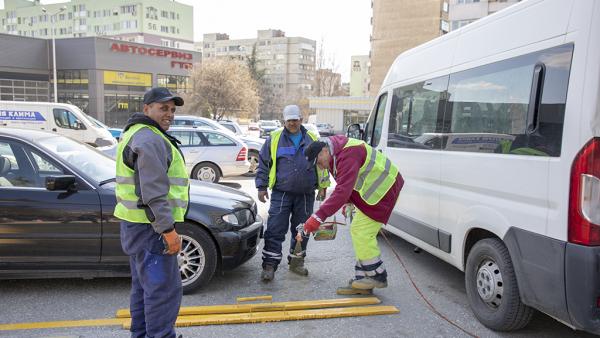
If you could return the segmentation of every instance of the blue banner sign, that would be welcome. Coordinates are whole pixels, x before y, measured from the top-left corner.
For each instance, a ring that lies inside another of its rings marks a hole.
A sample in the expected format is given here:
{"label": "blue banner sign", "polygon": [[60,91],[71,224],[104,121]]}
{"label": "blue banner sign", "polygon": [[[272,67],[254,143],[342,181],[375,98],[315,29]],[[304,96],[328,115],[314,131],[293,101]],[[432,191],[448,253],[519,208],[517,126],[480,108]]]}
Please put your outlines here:
{"label": "blue banner sign", "polygon": [[44,117],[42,116],[40,112],[34,111],[28,111],[6,110],[0,110],[0,120],[19,121],[46,121]]}

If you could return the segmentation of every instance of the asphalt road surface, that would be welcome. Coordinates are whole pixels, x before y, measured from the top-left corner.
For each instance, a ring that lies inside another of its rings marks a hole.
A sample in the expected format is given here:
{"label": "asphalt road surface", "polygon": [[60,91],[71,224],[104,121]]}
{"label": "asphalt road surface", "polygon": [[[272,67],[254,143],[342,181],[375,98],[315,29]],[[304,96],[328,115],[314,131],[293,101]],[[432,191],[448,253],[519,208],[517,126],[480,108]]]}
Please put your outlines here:
{"label": "asphalt road surface", "polygon": [[[177,332],[186,337],[442,337],[468,337],[468,335],[439,317],[430,310],[412,285],[401,265],[386,242],[380,237],[380,245],[389,276],[389,287],[375,292],[384,305],[394,305],[401,311],[397,314],[380,316],[282,322],[261,324],[244,324],[179,328]],[[264,284],[259,280],[261,268],[260,253],[239,268],[216,276],[209,284],[194,294],[183,296],[183,306],[234,304],[237,297],[272,295],[274,301],[308,300],[334,298],[336,287],[346,283],[352,277],[354,262],[349,230],[342,226],[335,241],[310,242],[306,265],[310,272],[309,277],[300,277],[289,272],[286,265],[281,266],[271,284]],[[87,280],[77,279],[0,281],[0,324],[25,322],[112,318],[117,309],[128,307],[130,280],[125,277]],[[417,286],[438,311],[464,329],[479,337],[592,337],[592,335],[575,331],[545,315],[537,313],[528,327],[515,333],[500,333],[489,330],[478,322],[467,303],[462,272],[425,252],[414,253],[412,245],[388,233],[393,248],[400,254]],[[0,337],[129,337],[129,332],[115,327],[87,327],[79,328],[15,331],[0,331]],[[225,183],[256,196],[252,178],[239,178]],[[266,217],[269,204],[260,204],[259,212]]]}

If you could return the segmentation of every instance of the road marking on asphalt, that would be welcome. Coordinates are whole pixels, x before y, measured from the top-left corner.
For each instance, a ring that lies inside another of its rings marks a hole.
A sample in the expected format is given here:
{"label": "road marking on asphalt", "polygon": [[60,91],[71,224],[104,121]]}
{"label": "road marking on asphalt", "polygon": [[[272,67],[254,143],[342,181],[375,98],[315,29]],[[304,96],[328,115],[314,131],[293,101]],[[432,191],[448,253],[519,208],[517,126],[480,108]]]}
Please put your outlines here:
{"label": "road marking on asphalt", "polygon": [[5,324],[0,324],[0,331],[24,330],[37,329],[58,328],[81,327],[110,326],[123,326],[126,322],[130,321],[129,319],[119,318],[108,318],[106,319],[78,320],[70,321],[62,321],[40,322],[21,323]]}
{"label": "road marking on asphalt", "polygon": [[[239,304],[187,307],[181,307],[175,326],[179,327],[209,325],[235,324],[242,323],[261,323],[281,321],[319,319],[343,317],[382,315],[387,314],[394,314],[400,312],[395,306],[377,306],[381,301],[376,297],[360,297],[358,298],[347,298],[301,301],[296,301],[252,304]],[[82,327],[119,326],[129,330],[131,323],[129,310],[120,308],[117,312],[117,318],[112,318],[84,320],[19,323],[0,324],[0,331]],[[238,298],[238,302],[260,300],[265,296],[258,297]]]}

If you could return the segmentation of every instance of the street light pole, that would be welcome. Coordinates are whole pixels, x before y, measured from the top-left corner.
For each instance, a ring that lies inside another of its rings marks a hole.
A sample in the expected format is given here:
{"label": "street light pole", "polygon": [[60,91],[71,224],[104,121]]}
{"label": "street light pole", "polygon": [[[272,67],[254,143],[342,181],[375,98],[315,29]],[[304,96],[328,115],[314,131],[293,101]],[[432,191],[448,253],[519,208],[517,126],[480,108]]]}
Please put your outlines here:
{"label": "street light pole", "polygon": [[[53,70],[53,84],[54,102],[57,103],[57,95],[58,97],[57,88],[57,78],[56,59],[55,42],[54,29],[53,24],[52,26],[51,24],[51,29],[52,48]],[[50,15],[50,19],[51,23],[52,24],[52,17],[54,17],[58,14],[66,10],[66,6],[62,6],[56,13]],[[42,12],[46,13],[47,12],[46,8],[42,8]]]}

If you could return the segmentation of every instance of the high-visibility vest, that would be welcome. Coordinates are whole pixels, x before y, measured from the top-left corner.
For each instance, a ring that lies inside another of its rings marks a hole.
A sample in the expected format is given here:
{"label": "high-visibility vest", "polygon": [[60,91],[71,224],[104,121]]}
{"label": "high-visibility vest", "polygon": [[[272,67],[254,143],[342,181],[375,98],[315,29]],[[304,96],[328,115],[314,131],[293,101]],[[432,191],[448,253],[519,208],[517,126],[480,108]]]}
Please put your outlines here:
{"label": "high-visibility vest", "polygon": [[117,204],[115,208],[114,214],[117,218],[131,222],[140,223],[151,223],[147,216],[146,211],[147,206],[143,206],[141,197],[136,195],[135,191],[134,170],[128,167],[123,160],[123,151],[125,147],[130,141],[134,134],[143,128],[148,128],[161,137],[171,146],[172,160],[168,169],[167,173],[170,185],[167,197],[167,201],[171,208],[173,218],[175,222],[183,222],[185,214],[187,210],[189,199],[189,181],[186,170],[184,159],[179,151],[161,131],[154,127],[142,124],[136,124],[123,133],[117,149],[116,168],[116,192]]}
{"label": "high-visibility vest", "polygon": [[369,205],[376,205],[386,195],[395,182],[399,171],[395,165],[384,155],[380,152],[375,150],[363,141],[350,138],[343,149],[364,145],[366,150],[366,158],[359,171],[357,179],[353,189],[358,192],[362,199]]}
{"label": "high-visibility vest", "polygon": [[[275,186],[276,180],[276,166],[277,150],[279,141],[283,132],[283,128],[279,128],[279,129],[272,131],[270,135],[271,139],[270,149],[271,157],[271,166],[269,174],[269,189],[271,189]],[[317,174],[318,188],[325,188],[330,186],[329,175],[326,169],[322,170],[317,167],[315,167]],[[307,130],[307,133],[313,142],[318,140],[317,135],[312,132]]]}

